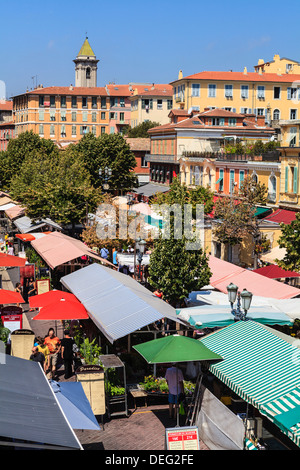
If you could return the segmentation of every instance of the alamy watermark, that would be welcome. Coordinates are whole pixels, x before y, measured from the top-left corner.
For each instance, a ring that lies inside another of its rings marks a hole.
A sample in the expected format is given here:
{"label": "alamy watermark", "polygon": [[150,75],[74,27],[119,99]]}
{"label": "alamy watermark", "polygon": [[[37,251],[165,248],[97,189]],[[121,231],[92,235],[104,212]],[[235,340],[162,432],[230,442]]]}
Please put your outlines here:
{"label": "alamy watermark", "polygon": [[185,246],[187,250],[198,250],[204,247],[204,204],[198,204],[194,205],[190,204],[174,204],[171,205],[165,204],[160,205],[156,204],[151,205],[151,212],[149,209],[149,214],[143,214],[139,212],[135,214],[128,211],[127,204],[107,204],[103,203],[98,207],[95,220],[97,237],[102,240],[109,239],[113,240],[117,238],[121,240],[142,238],[145,239],[150,238],[156,240],[157,238],[178,240],[183,239],[187,242]]}

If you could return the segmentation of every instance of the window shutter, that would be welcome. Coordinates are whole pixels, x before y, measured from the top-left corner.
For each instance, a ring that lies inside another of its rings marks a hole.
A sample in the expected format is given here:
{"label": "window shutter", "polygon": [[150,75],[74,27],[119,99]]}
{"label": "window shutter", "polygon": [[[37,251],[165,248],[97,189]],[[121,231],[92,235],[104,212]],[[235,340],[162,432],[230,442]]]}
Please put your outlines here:
{"label": "window shutter", "polygon": [[288,166],[286,166],[285,171],[285,191],[287,194],[288,190],[288,174],[289,170]]}
{"label": "window shutter", "polygon": [[290,101],[291,97],[291,89],[289,86],[287,89],[287,99],[289,99]]}
{"label": "window shutter", "polygon": [[298,177],[297,173],[298,168],[296,167],[294,167],[294,173],[293,190],[294,194],[297,194],[298,186]]}

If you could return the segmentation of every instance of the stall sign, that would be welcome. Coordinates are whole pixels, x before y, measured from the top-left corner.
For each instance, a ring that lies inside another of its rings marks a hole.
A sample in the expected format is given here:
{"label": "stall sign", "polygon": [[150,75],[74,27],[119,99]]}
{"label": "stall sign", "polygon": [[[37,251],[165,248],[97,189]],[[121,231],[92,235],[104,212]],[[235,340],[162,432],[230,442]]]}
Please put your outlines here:
{"label": "stall sign", "polygon": [[200,450],[199,443],[198,429],[195,425],[190,427],[184,427],[170,428],[166,429],[166,444],[167,450]]}
{"label": "stall sign", "polygon": [[42,280],[38,280],[36,281],[37,289],[37,294],[39,295],[50,291],[50,280],[48,279],[44,279]]}
{"label": "stall sign", "polygon": [[9,329],[11,333],[14,331],[22,328],[22,315],[18,314],[15,315],[11,314],[9,315],[2,315],[1,317],[3,326]]}

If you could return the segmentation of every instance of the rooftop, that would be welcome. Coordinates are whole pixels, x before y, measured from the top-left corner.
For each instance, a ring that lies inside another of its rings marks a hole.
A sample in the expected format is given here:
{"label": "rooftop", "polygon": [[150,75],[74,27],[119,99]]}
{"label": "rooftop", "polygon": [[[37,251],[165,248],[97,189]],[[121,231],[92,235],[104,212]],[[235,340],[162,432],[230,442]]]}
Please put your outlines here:
{"label": "rooftop", "polygon": [[96,57],[90,45],[87,36],[77,56],[78,57],[83,56],[92,57]]}
{"label": "rooftop", "polygon": [[280,75],[276,73],[239,72],[227,71],[204,71],[199,73],[194,74],[175,80],[170,84],[175,83],[181,80],[204,80],[229,81],[252,82],[277,82],[292,83],[300,79],[300,74],[282,74]]}

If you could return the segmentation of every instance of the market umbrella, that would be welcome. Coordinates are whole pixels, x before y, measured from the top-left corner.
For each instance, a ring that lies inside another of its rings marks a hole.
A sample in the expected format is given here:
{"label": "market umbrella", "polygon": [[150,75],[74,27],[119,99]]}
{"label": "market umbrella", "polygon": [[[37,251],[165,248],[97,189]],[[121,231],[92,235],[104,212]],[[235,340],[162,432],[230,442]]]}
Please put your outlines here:
{"label": "market umbrella", "polygon": [[180,335],[171,335],[156,339],[133,347],[136,351],[140,353],[149,364],[186,362],[199,361],[219,360],[223,358],[206,347],[199,341],[192,338]]}
{"label": "market umbrella", "polygon": [[51,379],[50,384],[55,395],[70,425],[73,429],[77,429],[100,430],[100,427],[94,415],[89,402],[85,394],[81,382],[63,382],[59,384]]}
{"label": "market umbrella", "polygon": [[2,289],[0,289],[0,304],[22,303],[26,303],[25,302],[23,298],[20,293],[13,291]]}
{"label": "market umbrella", "polygon": [[88,319],[89,317],[87,311],[83,305],[78,300],[76,302],[64,299],[60,299],[41,308],[40,312],[32,319],[37,320],[50,320],[54,321],[59,320],[71,320]]}
{"label": "market umbrella", "polygon": [[3,267],[21,267],[25,266],[27,260],[24,258],[19,257],[17,256],[9,255],[5,253],[0,253],[0,266]]}
{"label": "market umbrella", "polygon": [[74,294],[66,292],[59,290],[51,290],[51,291],[40,294],[30,297],[29,302],[30,308],[39,308],[44,307],[50,304],[58,301],[62,299],[63,299],[74,302],[78,302],[80,303]]}
{"label": "market umbrella", "polygon": [[[162,338],[156,339],[133,347],[149,364],[166,363],[193,362],[191,361],[204,361],[221,360],[223,358],[206,347],[203,348],[203,343],[192,338],[180,335],[170,335]],[[177,427],[179,424],[179,419],[178,406],[177,409]],[[178,393],[177,395],[177,403],[178,401]]]}

